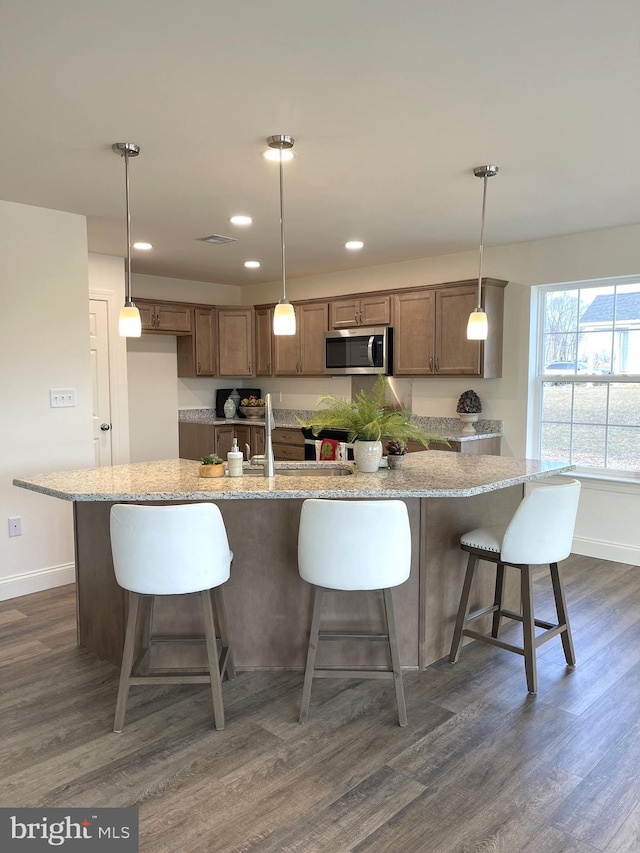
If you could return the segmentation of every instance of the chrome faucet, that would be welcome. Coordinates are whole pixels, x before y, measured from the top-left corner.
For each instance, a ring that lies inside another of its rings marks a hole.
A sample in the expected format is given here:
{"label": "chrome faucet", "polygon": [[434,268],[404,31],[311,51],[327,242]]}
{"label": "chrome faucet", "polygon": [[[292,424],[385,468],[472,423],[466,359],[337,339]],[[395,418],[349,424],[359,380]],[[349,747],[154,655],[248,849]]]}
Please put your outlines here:
{"label": "chrome faucet", "polygon": [[272,441],[272,430],[274,426],[274,419],[270,392],[265,395],[265,457],[263,465],[264,477],[275,477],[275,465]]}
{"label": "chrome faucet", "polygon": [[[271,401],[271,396],[268,392],[265,396],[265,454],[256,455],[250,456],[250,464],[263,466],[264,477],[275,477],[275,464],[272,443],[272,430],[274,426],[274,420]],[[246,444],[247,455],[249,456],[250,452],[250,448]]]}

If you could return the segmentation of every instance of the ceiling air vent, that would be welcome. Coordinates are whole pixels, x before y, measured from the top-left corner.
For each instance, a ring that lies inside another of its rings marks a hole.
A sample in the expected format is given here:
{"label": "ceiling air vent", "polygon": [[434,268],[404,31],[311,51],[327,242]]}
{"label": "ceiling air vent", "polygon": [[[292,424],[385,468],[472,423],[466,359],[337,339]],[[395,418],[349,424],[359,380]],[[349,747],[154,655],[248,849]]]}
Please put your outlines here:
{"label": "ceiling air vent", "polygon": [[234,242],[238,240],[235,238],[219,235],[214,234],[214,235],[207,236],[199,238],[196,238],[197,240],[213,244],[221,244]]}

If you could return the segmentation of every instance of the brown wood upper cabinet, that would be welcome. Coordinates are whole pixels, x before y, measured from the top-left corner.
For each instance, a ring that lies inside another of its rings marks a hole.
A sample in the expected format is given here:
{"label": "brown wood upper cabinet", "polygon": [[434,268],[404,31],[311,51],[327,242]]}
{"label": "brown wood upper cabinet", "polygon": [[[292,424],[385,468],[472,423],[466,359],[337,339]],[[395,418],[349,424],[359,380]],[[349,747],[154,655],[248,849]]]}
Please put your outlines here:
{"label": "brown wood upper cabinet", "polygon": [[393,294],[394,354],[394,374],[401,376],[474,376],[497,379],[502,373],[503,306],[505,282],[483,278],[482,303],[489,319],[489,336],[486,342],[466,340],[466,328],[469,315],[476,307],[477,283],[473,281],[457,282]]}
{"label": "brown wood upper cabinet", "polygon": [[155,332],[168,334],[185,335],[192,333],[192,306],[176,303],[153,301],[134,298],[134,301],[140,312],[143,332]]}
{"label": "brown wood upper cabinet", "polygon": [[273,311],[271,307],[255,308],[255,372],[257,376],[267,376],[272,375],[273,367],[273,356],[272,333]]}
{"label": "brown wood upper cabinet", "polygon": [[236,307],[226,306],[217,308],[217,360],[218,368],[217,375],[234,377],[253,376],[253,367],[254,311],[253,307],[241,306]]}
{"label": "brown wood upper cabinet", "polygon": [[285,375],[324,376],[324,334],[328,329],[328,320],[329,308],[327,302],[298,303],[294,306],[296,317],[296,334],[292,336],[274,336],[273,341],[274,365],[273,375]]}
{"label": "brown wood upper cabinet", "polygon": [[391,299],[389,294],[371,294],[371,295],[334,300],[330,304],[330,313],[331,329],[347,328],[359,326],[378,326],[389,325],[391,320]]}

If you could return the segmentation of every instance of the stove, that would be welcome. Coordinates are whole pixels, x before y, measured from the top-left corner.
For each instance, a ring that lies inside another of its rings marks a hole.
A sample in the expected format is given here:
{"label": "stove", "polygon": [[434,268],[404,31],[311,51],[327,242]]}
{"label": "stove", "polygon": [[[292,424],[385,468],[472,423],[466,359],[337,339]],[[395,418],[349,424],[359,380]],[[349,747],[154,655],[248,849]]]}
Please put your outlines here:
{"label": "stove", "polygon": [[[301,430],[304,437],[304,456],[305,460],[316,460],[315,441],[325,438],[343,442],[348,442],[349,430],[331,429],[320,430],[317,436],[313,433],[312,429],[303,427]],[[347,456],[349,460],[353,460],[353,445],[348,443],[347,450]]]}

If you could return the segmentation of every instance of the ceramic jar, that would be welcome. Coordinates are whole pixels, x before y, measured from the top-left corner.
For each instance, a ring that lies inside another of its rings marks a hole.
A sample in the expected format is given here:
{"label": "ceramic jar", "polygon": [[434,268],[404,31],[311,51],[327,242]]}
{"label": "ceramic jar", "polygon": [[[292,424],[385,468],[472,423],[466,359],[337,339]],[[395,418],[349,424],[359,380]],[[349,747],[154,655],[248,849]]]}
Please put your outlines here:
{"label": "ceramic jar", "polygon": [[382,441],[370,441],[356,440],[354,443],[354,458],[357,469],[361,472],[366,473],[373,473],[377,471],[379,467],[383,452]]}

